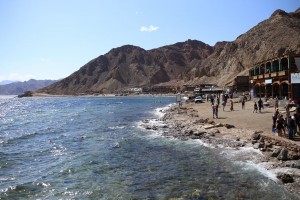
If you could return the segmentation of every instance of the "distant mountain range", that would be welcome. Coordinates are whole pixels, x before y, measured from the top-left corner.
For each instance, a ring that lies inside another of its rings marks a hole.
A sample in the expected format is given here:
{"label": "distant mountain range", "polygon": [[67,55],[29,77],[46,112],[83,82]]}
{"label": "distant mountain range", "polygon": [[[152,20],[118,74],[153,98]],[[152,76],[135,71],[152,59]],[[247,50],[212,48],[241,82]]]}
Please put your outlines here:
{"label": "distant mountain range", "polygon": [[18,82],[18,81],[4,80],[2,81],[0,81],[0,85],[6,85],[14,82]]}
{"label": "distant mountain range", "polygon": [[13,82],[7,81],[5,82],[10,84],[0,85],[0,95],[17,95],[22,94],[26,91],[35,91],[39,89],[50,85],[58,81],[54,80],[37,80],[31,79],[31,80],[23,82]]}
{"label": "distant mountain range", "polygon": [[107,53],[92,60],[83,66],[77,71],[60,81],[37,91],[52,94],[61,94],[72,95],[80,93],[109,93],[121,90],[127,87],[143,87],[158,84],[178,83],[182,84],[195,85],[203,83],[218,84],[216,85],[223,86],[228,82],[234,79],[238,74],[243,75],[248,74],[248,70],[255,63],[286,54],[300,54],[300,8],[296,11],[291,13],[287,13],[281,10],[277,10],[271,15],[269,19],[263,21],[231,42],[219,42],[212,46],[196,40],[189,40],[151,50],[145,50],[137,46],[127,45],[113,49]]}

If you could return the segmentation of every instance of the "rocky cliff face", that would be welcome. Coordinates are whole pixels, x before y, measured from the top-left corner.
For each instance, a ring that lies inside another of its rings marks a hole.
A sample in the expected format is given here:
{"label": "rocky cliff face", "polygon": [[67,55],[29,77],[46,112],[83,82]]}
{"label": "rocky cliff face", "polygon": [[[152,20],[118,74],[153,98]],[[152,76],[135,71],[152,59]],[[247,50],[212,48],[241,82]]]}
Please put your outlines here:
{"label": "rocky cliff face", "polygon": [[140,87],[177,80],[186,82],[188,84],[213,83],[222,86],[238,74],[247,74],[247,70],[255,63],[288,53],[300,53],[300,12],[298,8],[297,12],[287,13],[281,10],[275,11],[270,18],[262,22],[237,38],[234,42],[219,42],[213,47],[199,41],[191,40],[170,45],[147,51],[139,47],[128,45],[113,49],[106,54],[92,60],[70,76],[58,82],[39,91],[54,94],[70,94],[104,92],[114,92],[120,90],[125,87]]}
{"label": "rocky cliff face", "polygon": [[[278,10],[273,13],[270,18],[260,23],[244,34],[240,35],[234,42],[224,42],[220,44],[218,42],[215,46],[214,52],[200,64],[194,68],[191,72],[194,78],[189,81],[189,83],[194,84],[208,82],[222,86],[229,80],[234,78],[238,74],[248,74],[247,69],[251,68],[253,64],[259,62],[289,53],[300,54],[300,9],[293,13],[287,13],[281,10]],[[197,69],[201,73],[194,74]]]}
{"label": "rocky cliff face", "polygon": [[94,59],[82,67],[77,71],[68,77],[54,84],[39,91],[54,94],[72,94],[105,92],[114,92],[120,90],[125,87],[147,87],[147,86],[178,79],[181,80],[188,75],[189,71],[194,67],[194,65],[203,60],[213,53],[213,47],[210,46],[202,42],[193,40],[189,40],[187,41],[147,51],[139,47],[128,45],[113,49],[106,54]]}

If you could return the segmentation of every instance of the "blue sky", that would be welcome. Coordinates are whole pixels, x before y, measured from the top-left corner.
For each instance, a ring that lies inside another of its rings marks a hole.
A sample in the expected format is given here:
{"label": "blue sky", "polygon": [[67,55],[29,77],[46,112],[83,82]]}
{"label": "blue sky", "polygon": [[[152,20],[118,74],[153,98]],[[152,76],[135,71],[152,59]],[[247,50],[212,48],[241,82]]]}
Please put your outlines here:
{"label": "blue sky", "polygon": [[232,41],[262,21],[268,18],[277,9],[281,9],[291,13],[300,7],[300,0],[194,0],[81,0],[0,0],[0,80],[27,80],[31,78],[38,79],[55,79],[64,78],[77,70],[92,59],[106,53],[113,48],[128,44],[139,46],[147,50],[192,39],[199,40],[213,46],[217,41]]}

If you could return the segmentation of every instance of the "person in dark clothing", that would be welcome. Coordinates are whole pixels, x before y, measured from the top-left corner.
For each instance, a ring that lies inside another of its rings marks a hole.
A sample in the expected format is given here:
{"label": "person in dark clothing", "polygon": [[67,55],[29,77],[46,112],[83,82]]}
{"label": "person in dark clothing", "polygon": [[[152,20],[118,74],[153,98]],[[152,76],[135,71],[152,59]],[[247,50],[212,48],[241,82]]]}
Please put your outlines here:
{"label": "person in dark clothing", "polygon": [[283,115],[279,115],[278,119],[276,121],[276,127],[278,134],[278,136],[283,137],[285,135],[284,126],[284,122]]}
{"label": "person in dark clothing", "polygon": [[276,110],[272,117],[273,121],[273,125],[277,124],[276,123],[276,121],[279,115],[279,111],[277,108]]}
{"label": "person in dark clothing", "polygon": [[261,97],[258,102],[259,113],[260,111],[261,113],[261,110],[263,106],[263,100],[262,102]]}
{"label": "person in dark clothing", "polygon": [[300,128],[300,122],[299,117],[295,112],[294,116],[296,125],[295,131],[295,135],[297,132],[299,134],[298,130],[299,131],[300,131],[299,126]]}
{"label": "person in dark clothing", "polygon": [[289,116],[288,121],[288,125],[289,133],[288,135],[289,139],[293,140],[296,127],[296,125],[295,121],[294,116],[290,117],[292,116]]}
{"label": "person in dark clothing", "polygon": [[253,114],[255,111],[257,114],[258,106],[257,108],[257,103],[255,101],[254,106]]}

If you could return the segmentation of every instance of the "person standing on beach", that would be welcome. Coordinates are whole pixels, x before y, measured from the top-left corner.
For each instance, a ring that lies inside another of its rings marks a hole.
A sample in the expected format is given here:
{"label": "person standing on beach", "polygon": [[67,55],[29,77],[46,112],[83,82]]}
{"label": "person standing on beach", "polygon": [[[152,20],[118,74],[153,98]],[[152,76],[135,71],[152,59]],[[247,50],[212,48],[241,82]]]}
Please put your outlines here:
{"label": "person standing on beach", "polygon": [[276,121],[279,116],[279,111],[277,108],[272,117],[273,121],[273,125],[276,126]]}
{"label": "person standing on beach", "polygon": [[245,98],[243,98],[242,101],[242,108],[244,111],[245,107]]}
{"label": "person standing on beach", "polygon": [[279,116],[276,122],[276,127],[278,134],[278,136],[282,137],[283,135],[284,137],[283,132],[284,126],[284,122],[283,115],[279,115]]}
{"label": "person standing on beach", "polygon": [[263,101],[262,103],[261,97],[258,102],[259,113],[260,112],[261,114],[261,110],[263,106]]}
{"label": "person standing on beach", "polygon": [[233,108],[233,102],[234,101],[230,100],[230,111],[231,111],[235,110]]}
{"label": "person standing on beach", "polygon": [[222,101],[223,111],[225,111],[225,109],[226,103],[224,98]]}
{"label": "person standing on beach", "polygon": [[295,129],[296,129],[296,125],[295,121],[294,116],[289,116],[288,119],[288,130],[289,130],[288,134],[288,138],[292,140],[294,139]]}
{"label": "person standing on beach", "polygon": [[254,108],[253,113],[256,112],[257,114],[258,108],[256,101],[254,104]]}
{"label": "person standing on beach", "polygon": [[215,113],[217,119],[218,117],[218,109],[219,105],[218,102],[215,106]]}
{"label": "person standing on beach", "polygon": [[216,112],[216,108],[215,104],[212,103],[211,105],[212,109],[213,117],[214,119],[216,115],[217,117]]}
{"label": "person standing on beach", "polygon": [[275,110],[279,107],[279,102],[277,97],[276,96],[274,104]]}

